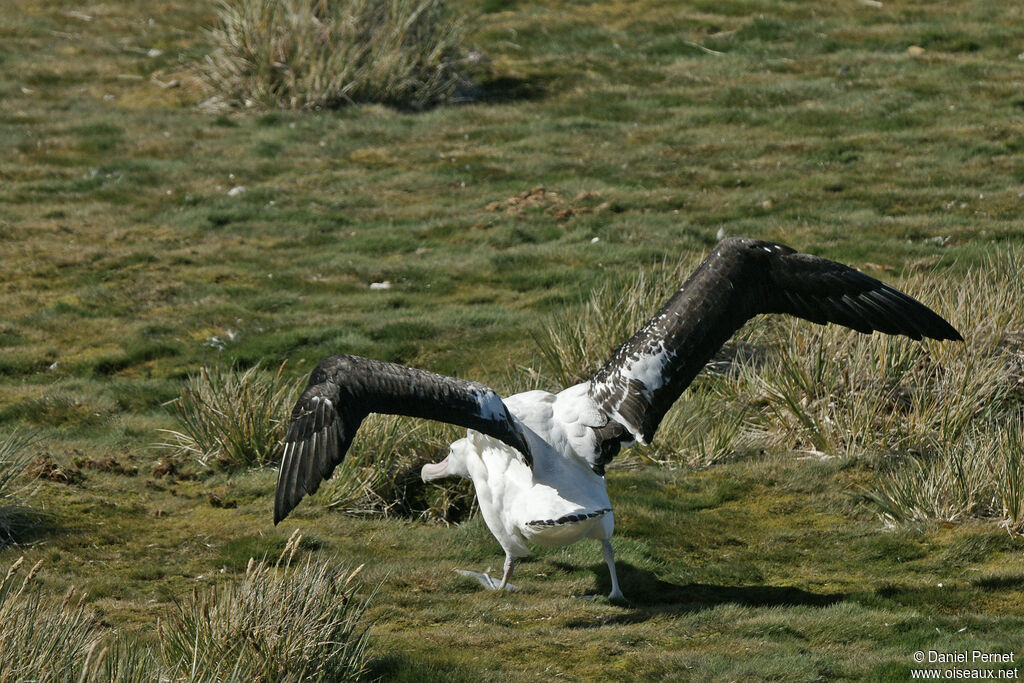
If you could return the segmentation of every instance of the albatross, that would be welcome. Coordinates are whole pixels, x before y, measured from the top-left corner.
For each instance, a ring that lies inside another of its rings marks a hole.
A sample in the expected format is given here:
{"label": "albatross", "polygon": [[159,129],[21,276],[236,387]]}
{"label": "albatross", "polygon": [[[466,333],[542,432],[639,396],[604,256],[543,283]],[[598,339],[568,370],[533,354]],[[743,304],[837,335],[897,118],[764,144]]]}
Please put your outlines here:
{"label": "albatross", "polygon": [[485,385],[387,362],[347,355],[330,355],[315,368],[293,411],[284,444],[275,497],[274,524],[283,520],[305,495],[314,493],[342,461],[363,419],[370,413],[396,414],[441,421],[467,428],[466,436],[455,441],[443,461],[422,466],[422,479],[427,482],[449,476],[472,479],[483,520],[506,554],[501,580],[468,571],[490,590],[515,589],[510,580],[516,559],[530,555],[530,545],[565,546],[587,537],[600,541],[610,576],[612,600],[622,600],[610,541],[614,526],[613,509],[606,490],[605,468],[625,445],[650,443],[667,411],[713,355],[748,320],[759,314],[788,314],[819,324],[835,323],[863,333],[881,332],[915,339],[962,340],[961,334],[940,316],[915,299],[848,266],[771,242],[746,238],[723,239],[658,312],[617,350],[589,380],[555,393],[534,390],[503,398]]}

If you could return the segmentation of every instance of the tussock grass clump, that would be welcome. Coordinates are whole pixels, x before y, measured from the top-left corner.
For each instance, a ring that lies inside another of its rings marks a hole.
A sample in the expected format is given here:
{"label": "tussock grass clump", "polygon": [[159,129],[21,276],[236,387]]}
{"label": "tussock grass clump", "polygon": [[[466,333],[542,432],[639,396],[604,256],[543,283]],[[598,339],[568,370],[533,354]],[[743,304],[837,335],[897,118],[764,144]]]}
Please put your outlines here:
{"label": "tussock grass clump", "polygon": [[476,510],[475,495],[469,481],[447,479],[424,484],[419,475],[424,463],[439,461],[447,455],[449,444],[464,435],[464,430],[440,423],[392,416],[372,414],[363,421],[351,450],[318,495],[321,504],[352,515],[416,518],[445,522],[461,521],[471,516]]}
{"label": "tussock grass clump", "polygon": [[76,596],[73,589],[68,590],[62,601],[49,600],[43,593],[37,578],[42,562],[38,562],[25,574],[20,573],[24,558],[19,558],[8,570],[0,583],[0,681],[73,681],[85,676],[90,669],[89,661],[101,639],[98,629],[84,605],[84,596]]}
{"label": "tussock grass clump", "polygon": [[863,457],[881,469],[877,484],[866,492],[866,498],[889,523],[935,520],[960,521],[970,517],[998,518],[1013,530],[1021,527],[1021,421],[1024,404],[1020,370],[1021,330],[1024,326],[1024,283],[1020,282],[1021,253],[1015,250],[1000,253],[982,268],[951,278],[915,272],[896,285],[938,309],[965,336],[965,343],[918,343],[902,338],[850,334],[833,327],[823,329],[783,322],[786,344],[761,368],[745,372],[746,382],[754,389],[762,408],[756,412],[765,428],[776,431],[787,446],[822,456]]}
{"label": "tussock grass clump", "polygon": [[12,541],[23,516],[20,514],[23,503],[18,495],[21,490],[16,482],[29,466],[31,459],[26,447],[31,438],[13,431],[0,441],[0,548]]}
{"label": "tussock grass clump", "polygon": [[855,335],[835,326],[822,328],[780,318],[781,330],[764,332],[788,340],[760,369],[749,368],[744,379],[759,392],[766,424],[784,433],[794,447],[830,455],[851,455],[859,453],[947,453],[978,431],[995,435],[1007,428],[1009,421],[1024,403],[1019,377],[1013,377],[1020,354],[1019,328],[1024,327],[1024,284],[1020,280],[1021,256],[1016,250],[1001,254],[983,268],[950,278],[916,272],[895,285],[937,308],[965,337],[965,343],[915,342],[902,337]]}
{"label": "tussock grass clump", "polygon": [[449,101],[468,80],[463,70],[464,21],[454,16],[443,0],[225,0],[218,9],[219,25],[210,33],[216,48],[199,70],[209,87],[230,103],[286,109],[336,108],[355,103],[379,103],[405,108],[420,109]]}
{"label": "tussock grass clump", "polygon": [[278,454],[279,445],[287,429],[287,418],[297,393],[295,385],[283,377],[284,364],[274,373],[263,372],[257,365],[245,371],[202,368],[199,374],[189,379],[180,397],[170,403],[180,426],[180,430],[164,430],[171,438],[170,442],[159,445],[196,460],[204,466],[213,465],[226,469],[261,467],[271,464]]}
{"label": "tussock grass clump", "polygon": [[1018,412],[1016,416],[1006,418],[1001,425],[985,424],[972,425],[962,437],[947,448],[928,452],[912,451],[884,469],[875,486],[864,492],[865,497],[876,509],[883,520],[891,525],[932,521],[958,522],[973,518],[996,518],[1011,534],[1024,535],[1024,413]]}
{"label": "tussock grass clump", "polygon": [[1018,418],[1007,423],[1005,431],[986,431],[976,427],[940,454],[912,454],[887,470],[880,478],[875,487],[865,492],[866,497],[877,509],[883,520],[890,524],[936,520],[955,522],[971,518],[997,518],[1011,533],[1024,534],[1024,444],[1020,441],[1024,423]]}
{"label": "tussock grass clump", "polygon": [[[357,598],[359,568],[349,571],[323,560],[310,558],[303,563],[291,564],[302,537],[294,534],[276,563],[250,560],[245,577],[240,583],[195,590],[192,601],[178,605],[178,611],[167,624],[158,628],[164,665],[174,680],[243,681],[356,681],[366,670],[367,629],[361,620],[369,601]],[[202,679],[195,678],[195,672],[202,672]]]}
{"label": "tussock grass clump", "polygon": [[357,597],[359,568],[350,571],[319,559],[291,565],[302,537],[295,533],[276,563],[250,561],[243,581],[194,591],[191,601],[178,603],[176,612],[166,623],[158,622],[157,644],[145,646],[129,636],[107,636],[85,604],[85,597],[69,587],[61,601],[47,599],[37,579],[42,561],[22,576],[23,557],[14,563],[0,582],[0,681],[101,681],[106,683],[150,680],[204,682],[357,681],[366,670],[367,629],[361,621],[369,600]]}

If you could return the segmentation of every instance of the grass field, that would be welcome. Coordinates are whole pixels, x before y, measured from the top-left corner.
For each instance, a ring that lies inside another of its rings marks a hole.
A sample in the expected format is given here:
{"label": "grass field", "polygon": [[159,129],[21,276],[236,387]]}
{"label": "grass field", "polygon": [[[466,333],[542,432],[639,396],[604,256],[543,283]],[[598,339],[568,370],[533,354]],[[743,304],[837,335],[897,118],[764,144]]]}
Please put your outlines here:
{"label": "grass field", "polygon": [[[1024,242],[1024,9],[1011,3],[838,2],[732,0],[668,2],[461,0],[455,6],[477,17],[469,41],[488,58],[477,72],[478,102],[413,113],[368,104],[335,111],[208,112],[193,67],[208,51],[213,4],[196,0],[110,0],[105,3],[7,0],[0,13],[0,433],[34,434],[14,544],[0,547],[0,570],[22,556],[57,600],[75,585],[105,633],[154,642],[156,625],[203,585],[240,579],[251,557],[276,556],[299,527],[306,552],[335,556],[379,589],[370,606],[371,673],[389,680],[652,679],[736,680],[909,679],[915,650],[1016,652],[1024,622],[1022,542],[988,517],[888,527],[862,496],[879,477],[879,459],[851,453],[821,460],[783,447],[702,467],[658,466],[634,456],[607,475],[618,524],[614,540],[626,606],[570,598],[610,588],[597,544],[543,551],[517,569],[518,595],[489,595],[451,570],[501,568],[501,552],[479,517],[451,526],[406,519],[356,519],[307,501],[277,529],[270,523],[275,470],[219,471],[170,461],[156,445],[176,424],[168,403],[202,367],[284,367],[295,383],[326,353],[355,353],[485,381],[502,390],[522,388],[525,367],[540,367],[534,335],[556,312],[580,307],[594,288],[695,258],[723,233],[772,239],[852,264],[881,279],[952,283],[1009,259]],[[982,335],[986,315],[977,315],[963,336]],[[1017,318],[1001,322],[1006,331],[1024,329]],[[927,300],[942,314],[953,302]]]}

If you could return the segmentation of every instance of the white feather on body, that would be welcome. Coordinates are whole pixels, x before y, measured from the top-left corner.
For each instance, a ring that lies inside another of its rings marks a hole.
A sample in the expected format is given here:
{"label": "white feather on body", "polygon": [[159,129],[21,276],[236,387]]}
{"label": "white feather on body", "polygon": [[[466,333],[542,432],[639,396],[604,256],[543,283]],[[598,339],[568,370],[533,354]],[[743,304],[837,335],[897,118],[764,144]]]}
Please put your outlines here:
{"label": "white feather on body", "polygon": [[[529,468],[515,450],[499,441],[469,429],[466,438],[452,443],[452,451],[464,455],[467,469],[473,481],[482,514],[488,527],[507,553],[517,558],[531,554],[526,542],[547,546],[569,545],[585,537],[601,540],[611,538],[614,521],[604,479],[592,471],[585,457],[600,447],[591,427],[604,425],[607,419],[587,393],[587,384],[579,384],[556,395],[542,391],[529,391],[509,397],[504,403],[521,424],[533,457],[533,470]],[[608,512],[579,521],[541,525],[530,522],[557,520],[570,515],[588,515],[602,510]]]}

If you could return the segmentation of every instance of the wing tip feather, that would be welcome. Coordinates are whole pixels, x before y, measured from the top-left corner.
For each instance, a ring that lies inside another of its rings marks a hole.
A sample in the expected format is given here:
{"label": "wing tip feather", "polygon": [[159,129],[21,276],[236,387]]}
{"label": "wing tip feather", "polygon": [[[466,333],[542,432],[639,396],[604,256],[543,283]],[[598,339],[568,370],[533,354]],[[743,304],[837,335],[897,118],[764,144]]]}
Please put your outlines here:
{"label": "wing tip feather", "polygon": [[285,437],[275,493],[273,520],[275,526],[291,512],[305,496],[318,490],[320,482],[334,471],[330,463],[325,462],[331,453],[340,458],[345,455],[340,443],[327,443],[332,440],[340,440],[341,431],[339,423],[341,418],[330,399],[323,395],[324,385],[314,385],[309,387],[298,400],[292,412],[292,419]]}

